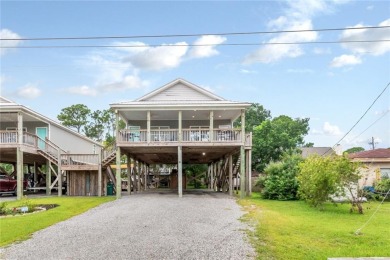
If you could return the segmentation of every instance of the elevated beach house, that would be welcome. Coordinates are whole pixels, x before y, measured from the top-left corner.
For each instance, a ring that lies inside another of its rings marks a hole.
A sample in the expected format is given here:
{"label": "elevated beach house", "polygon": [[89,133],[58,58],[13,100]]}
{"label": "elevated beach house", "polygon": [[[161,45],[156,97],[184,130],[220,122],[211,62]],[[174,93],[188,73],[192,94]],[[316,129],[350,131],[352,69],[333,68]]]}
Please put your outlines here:
{"label": "elevated beach house", "polygon": [[12,174],[17,180],[17,190],[14,191],[19,199],[23,196],[23,180],[29,176],[33,176],[33,182],[29,185],[28,189],[45,189],[48,195],[53,189],[58,190],[58,195],[61,196],[66,188],[68,195],[102,195],[103,189],[102,185],[103,181],[101,166],[101,154],[102,148],[101,144],[94,141],[22,105],[13,102],[3,97],[0,97],[0,162],[14,164],[14,171]]}
{"label": "elevated beach house", "polygon": [[[183,196],[183,164],[208,164],[207,177],[209,189],[232,193],[234,187],[240,186],[242,196],[250,191],[251,153],[251,133],[245,133],[245,109],[249,107],[250,103],[230,101],[223,98],[183,79],[177,79],[133,101],[114,103],[110,105],[117,115],[117,122],[121,119],[126,123],[126,129],[116,131],[116,180],[120,179],[120,157],[125,154],[128,159],[128,182],[138,182],[132,185],[137,189],[146,189],[147,177],[149,165],[162,164],[174,164],[178,166],[172,176],[179,196]],[[241,122],[240,127],[235,129],[233,124],[237,119]],[[121,182],[116,182],[116,191],[121,189]],[[137,178],[131,178],[132,174],[136,174]],[[119,198],[120,193],[116,193]]]}

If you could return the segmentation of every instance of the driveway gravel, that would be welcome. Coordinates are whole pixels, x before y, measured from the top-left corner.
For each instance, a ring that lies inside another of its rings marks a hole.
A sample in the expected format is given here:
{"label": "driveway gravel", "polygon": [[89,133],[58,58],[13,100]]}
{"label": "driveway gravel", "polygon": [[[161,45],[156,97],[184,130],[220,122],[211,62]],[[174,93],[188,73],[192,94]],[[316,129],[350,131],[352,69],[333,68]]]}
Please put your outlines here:
{"label": "driveway gravel", "polygon": [[33,234],[32,238],[23,242],[1,249],[1,259],[145,259],[253,259],[255,254],[244,232],[249,227],[238,220],[244,213],[236,203],[235,199],[221,193],[197,192],[186,194],[181,199],[175,194],[163,192],[143,193],[124,197],[118,200],[104,204],[87,212]]}

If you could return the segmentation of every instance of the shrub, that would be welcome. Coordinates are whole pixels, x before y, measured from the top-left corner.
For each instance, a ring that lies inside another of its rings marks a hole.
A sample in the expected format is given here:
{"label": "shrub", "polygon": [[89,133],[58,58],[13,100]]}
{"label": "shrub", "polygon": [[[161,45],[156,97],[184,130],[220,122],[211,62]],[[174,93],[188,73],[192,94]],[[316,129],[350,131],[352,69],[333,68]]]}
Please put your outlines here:
{"label": "shrub", "polygon": [[390,201],[390,194],[388,194],[388,192],[390,189],[390,179],[388,178],[384,178],[382,179],[376,183],[375,188],[377,194],[378,192],[381,197],[382,200],[387,193],[386,201]]}
{"label": "shrub", "polygon": [[5,215],[7,212],[7,207],[6,209],[7,203],[5,202],[1,202],[0,205],[0,215]]}
{"label": "shrub", "polygon": [[[265,172],[266,176],[263,182],[264,187],[262,191],[262,195],[264,199],[281,200],[293,200],[297,199],[298,181],[297,183],[296,176],[299,169],[298,164],[303,160],[301,156],[296,154],[290,155],[285,154],[280,162],[273,162],[266,167]],[[261,178],[259,181],[262,182]]]}

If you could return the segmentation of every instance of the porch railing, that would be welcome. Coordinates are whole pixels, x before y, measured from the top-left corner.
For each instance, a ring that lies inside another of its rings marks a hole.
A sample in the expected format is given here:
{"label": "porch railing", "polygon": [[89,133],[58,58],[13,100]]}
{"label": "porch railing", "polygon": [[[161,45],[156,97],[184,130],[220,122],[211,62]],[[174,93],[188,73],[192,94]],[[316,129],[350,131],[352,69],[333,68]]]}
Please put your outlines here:
{"label": "porch railing", "polygon": [[165,129],[163,130],[151,130],[151,142],[174,142],[178,141],[178,130],[174,129]]}
{"label": "porch railing", "polygon": [[77,166],[75,165],[85,166],[89,165],[90,166],[99,165],[99,154],[62,154],[60,155],[61,161],[61,166]]}
{"label": "porch railing", "polygon": [[[205,129],[182,129],[182,142],[233,142],[235,143],[242,142],[243,138],[241,129],[212,129],[212,135],[210,135],[210,129],[203,128]],[[150,130],[150,143],[162,142],[160,143],[169,142],[179,142],[179,129],[165,129],[163,130]],[[147,134],[147,130],[143,129],[138,130],[122,130],[119,135],[119,142],[141,143],[145,143],[148,141]]]}
{"label": "porch railing", "polygon": [[18,142],[18,132],[16,131],[0,131],[0,144],[17,144]]}

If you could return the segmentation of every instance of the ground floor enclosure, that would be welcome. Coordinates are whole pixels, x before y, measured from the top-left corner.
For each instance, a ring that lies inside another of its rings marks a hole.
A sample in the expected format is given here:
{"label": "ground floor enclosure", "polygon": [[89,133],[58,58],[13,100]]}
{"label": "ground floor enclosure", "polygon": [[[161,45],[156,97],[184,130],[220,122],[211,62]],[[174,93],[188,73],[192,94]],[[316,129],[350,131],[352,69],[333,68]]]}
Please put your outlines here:
{"label": "ground floor enclosure", "polygon": [[108,178],[106,174],[102,175],[101,185],[99,182],[99,171],[67,171],[67,195],[72,196],[99,196],[99,188],[101,191],[101,195],[107,195]]}

